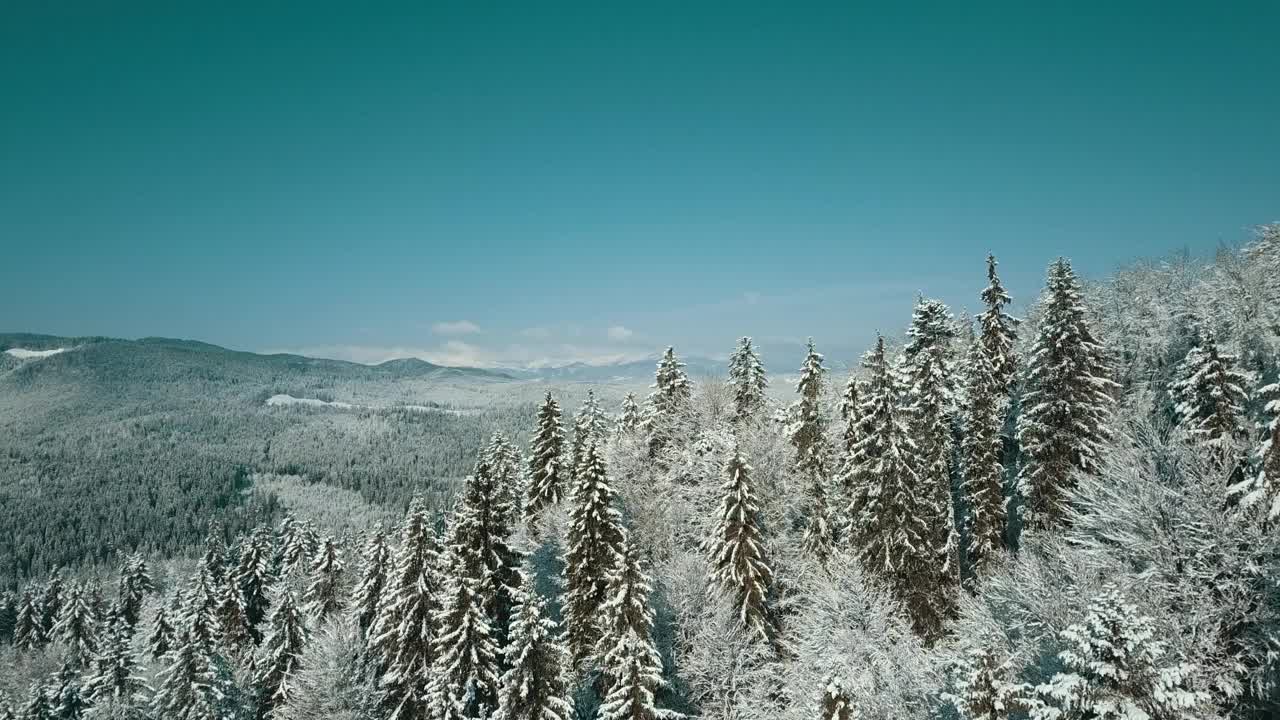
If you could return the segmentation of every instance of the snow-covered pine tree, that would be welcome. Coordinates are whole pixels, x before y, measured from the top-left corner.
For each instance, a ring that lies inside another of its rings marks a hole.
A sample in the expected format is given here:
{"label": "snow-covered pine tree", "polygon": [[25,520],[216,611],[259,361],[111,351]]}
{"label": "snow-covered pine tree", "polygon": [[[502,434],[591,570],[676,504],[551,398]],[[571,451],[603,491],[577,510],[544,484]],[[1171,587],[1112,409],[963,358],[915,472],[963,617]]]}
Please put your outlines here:
{"label": "snow-covered pine tree", "polygon": [[846,459],[852,455],[855,446],[859,437],[859,427],[861,423],[861,417],[859,409],[859,391],[860,385],[858,379],[851,375],[847,380],[841,396],[839,408],[841,420],[843,424],[841,454]]}
{"label": "snow-covered pine tree", "polygon": [[30,685],[28,699],[19,716],[19,720],[54,720],[54,708],[45,689],[38,681]]}
{"label": "snow-covered pine tree", "polygon": [[88,666],[97,652],[98,642],[98,620],[90,606],[87,587],[79,584],[72,584],[67,588],[64,604],[54,628],[53,637],[67,646],[68,659],[79,669]]}
{"label": "snow-covered pine tree", "polygon": [[943,698],[951,703],[962,720],[1008,720],[1017,712],[1036,705],[1025,700],[1031,687],[1010,681],[1011,670],[1009,661],[1000,662],[992,649],[977,648],[970,650],[959,664],[954,683],[955,693],[944,693]]}
{"label": "snow-covered pine tree", "polygon": [[508,516],[502,519],[503,524],[510,524],[512,528],[522,513],[524,489],[524,479],[521,466],[522,461],[515,445],[499,430],[491,436],[490,445],[483,451],[483,460],[489,468],[489,474],[495,486],[495,491],[505,495],[502,505]]}
{"label": "snow-covered pine tree", "polygon": [[229,653],[237,655],[251,649],[254,643],[246,608],[239,586],[232,578],[228,581],[221,583],[217,590],[218,596],[213,613],[216,618],[216,625],[220,646]]}
{"label": "snow-covered pine tree", "polygon": [[320,537],[313,522],[309,520],[295,521],[287,517],[281,528],[279,566],[281,575],[286,576],[297,570],[304,569],[309,567],[319,547]]}
{"label": "snow-covered pine tree", "polygon": [[561,421],[561,412],[559,404],[549,391],[537,415],[537,427],[532,442],[532,450],[529,462],[529,478],[524,505],[524,518],[532,526],[544,509],[560,502],[566,486],[572,477],[572,467],[564,467],[565,439]]}
{"label": "snow-covered pine tree", "polygon": [[19,602],[14,632],[14,645],[19,649],[30,650],[40,647],[45,643],[46,638],[41,619],[41,611],[39,607],[32,588],[28,586],[23,591]]}
{"label": "snow-covered pine tree", "polygon": [[270,607],[269,590],[275,581],[271,566],[273,554],[273,540],[271,530],[265,526],[259,526],[242,542],[239,560],[234,573],[234,578],[241,591],[251,633],[256,644],[263,638],[260,626],[266,618]]}
{"label": "snow-covered pine tree", "polygon": [[765,557],[759,504],[751,485],[751,468],[743,458],[736,444],[724,470],[726,480],[722,486],[722,500],[718,516],[719,522],[707,544],[711,574],[709,590],[727,598],[735,610],[737,618],[744,630],[767,641],[773,639],[774,623],[769,604],[773,574]]}
{"label": "snow-covered pine tree", "polygon": [[809,338],[805,360],[801,367],[796,390],[799,397],[789,410],[788,438],[796,450],[795,468],[798,474],[815,473],[820,477],[826,476],[829,451],[826,443],[825,420],[821,411],[821,401],[826,372],[823,366],[823,356],[815,350],[813,341]]}
{"label": "snow-covered pine tree", "polygon": [[1244,423],[1245,407],[1249,399],[1245,389],[1251,382],[1249,375],[1237,369],[1239,359],[1234,355],[1222,352],[1211,329],[1200,329],[1199,343],[1191,348],[1175,372],[1175,378],[1168,388],[1181,424],[1191,438],[1218,454],[1220,460],[1235,459],[1224,457],[1234,443],[1244,440],[1246,434]]}
{"label": "snow-covered pine tree", "polygon": [[53,709],[51,716],[53,720],[82,720],[89,706],[89,702],[84,693],[81,683],[81,666],[72,659],[68,659],[61,667],[55,677],[56,685],[51,697]]}
{"label": "snow-covered pine tree", "polygon": [[157,609],[153,623],[152,631],[147,640],[147,655],[158,661],[171,650],[175,640],[176,632],[168,616],[168,612],[162,604]]}
{"label": "snow-covered pine tree", "polygon": [[929,526],[927,517],[919,512],[920,500],[916,494],[920,483],[914,467],[916,450],[897,406],[899,394],[897,376],[886,357],[883,338],[878,338],[876,346],[863,362],[868,374],[862,409],[865,433],[856,446],[851,468],[855,476],[849,484],[856,491],[848,512],[850,520],[850,542],[865,569],[886,581],[900,601],[906,605],[917,633],[925,635],[936,630],[938,614],[933,594],[939,562],[935,541],[936,529]]}
{"label": "snow-covered pine tree", "polygon": [[54,627],[62,610],[64,602],[64,582],[62,578],[60,568],[55,568],[43,587],[41,596],[37,606],[41,611],[41,618],[42,638],[49,639],[55,637]]}
{"label": "snow-covered pine tree", "polygon": [[588,389],[587,396],[578,412],[574,415],[573,428],[574,432],[573,439],[570,445],[571,465],[573,473],[577,473],[585,455],[586,448],[592,443],[604,443],[607,436],[607,418],[599,404],[592,389]]}
{"label": "snow-covered pine tree", "polygon": [[641,410],[634,393],[628,392],[622,402],[619,414],[615,422],[615,433],[621,437],[631,436],[639,430],[644,422]]}
{"label": "snow-covered pine tree", "polygon": [[964,433],[961,440],[962,494],[965,500],[966,517],[967,558],[974,578],[981,580],[986,574],[993,557],[1005,547],[1004,537],[1007,515],[1003,486],[1002,446],[1001,429],[1004,425],[1005,403],[987,351],[981,344],[974,344],[968,354],[966,405],[964,409]]}
{"label": "snow-covered pine tree", "polygon": [[[432,716],[438,720],[464,720],[489,717],[496,710],[499,685],[499,652],[489,608],[494,601],[490,596],[496,588],[482,558],[476,556],[476,542],[482,540],[474,536],[481,522],[473,515],[479,511],[464,500],[453,519],[446,556],[448,569],[441,608],[436,615],[435,661],[432,667],[428,695]],[[468,494],[480,492],[473,487],[481,484],[472,477],[467,481],[472,488]]]}
{"label": "snow-covered pine tree", "polygon": [[[183,609],[181,621],[183,632],[195,641],[202,643],[207,649],[211,649],[219,638],[220,630],[220,620],[217,614],[219,600],[217,588],[213,587],[203,568],[197,568],[183,599]],[[234,577],[229,577],[228,582],[234,581]]]}
{"label": "snow-covered pine tree", "polygon": [[202,564],[214,584],[223,582],[226,571],[227,558],[228,550],[224,536],[225,532],[224,527],[219,521],[215,520],[209,522],[206,538]]}
{"label": "snow-covered pine tree", "polygon": [[121,615],[112,625],[105,636],[91,672],[86,675],[84,689],[86,696],[96,703],[108,699],[131,702],[141,696],[147,689],[146,680],[141,675],[142,670],[133,654],[131,643],[132,634],[126,619]]}
{"label": "snow-covered pine tree", "polygon": [[507,668],[501,678],[498,705],[494,720],[572,720],[574,713],[565,672],[568,665],[568,655],[557,625],[546,613],[546,601],[537,594],[533,573],[523,573],[511,625],[510,642],[504,650]]}
{"label": "snow-covered pine tree", "polygon": [[834,675],[828,678],[823,691],[819,709],[819,720],[857,720],[859,716],[849,693],[845,688],[843,680],[839,677]]}
{"label": "snow-covered pine tree", "polygon": [[1031,707],[1032,720],[1058,720],[1065,718],[1159,718],[1163,720],[1191,720],[1202,717],[1208,708],[1209,694],[1188,687],[1194,668],[1184,663],[1161,665],[1165,650],[1165,643],[1155,638],[1155,626],[1151,618],[1140,614],[1114,585],[1109,585],[1091,605],[1084,620],[1063,630],[1059,635],[1067,648],[1058,654],[1067,671],[1058,673],[1048,682],[1035,687],[1044,704]]}
{"label": "snow-covered pine tree", "polygon": [[955,590],[959,584],[959,553],[952,498],[953,424],[955,409],[954,353],[952,345],[956,333],[953,318],[947,306],[935,300],[920,299],[915,308],[904,353],[908,424],[915,444],[914,462],[917,478],[914,513],[928,529],[934,558],[931,563],[932,581],[911,582],[918,594],[916,602],[910,602],[917,625],[929,639],[938,637],[946,620],[955,614]]}
{"label": "snow-covered pine tree", "polygon": [[147,564],[141,553],[134,553],[127,557],[121,572],[118,585],[118,602],[121,616],[125,621],[130,632],[137,624],[145,596],[154,590],[154,584]]}
{"label": "snow-covered pine tree", "polygon": [[649,605],[649,598],[652,591],[650,580],[641,567],[638,550],[625,539],[614,570],[610,575],[608,586],[608,600],[601,609],[604,618],[604,628],[599,643],[599,654],[607,691],[597,716],[599,720],[657,720],[667,715],[655,705],[655,693],[662,685],[662,662],[653,640],[653,611]]}
{"label": "snow-covered pine tree", "polygon": [[426,686],[435,657],[434,646],[436,627],[435,613],[440,601],[440,582],[438,573],[439,553],[435,533],[422,500],[416,497],[410,504],[403,526],[401,546],[396,554],[394,574],[384,593],[375,619],[368,633],[369,649],[378,659],[383,671],[380,681],[384,694],[384,705],[391,718],[403,719],[428,717],[425,699]]}
{"label": "snow-covered pine tree", "polygon": [[649,439],[650,455],[655,456],[670,442],[677,440],[679,421],[688,408],[692,398],[692,386],[684,370],[684,366],[675,355],[673,347],[668,347],[658,363],[652,392],[649,396],[645,424]]}
{"label": "snow-covered pine tree", "polygon": [[204,644],[184,634],[175,644],[174,649],[164,657],[165,664],[156,677],[157,686],[149,704],[156,718],[190,720],[224,720],[215,714],[214,707],[220,699],[218,678]]}
{"label": "snow-covered pine tree", "polygon": [[270,629],[263,642],[261,657],[255,662],[256,678],[256,688],[259,694],[259,717],[270,717],[272,709],[286,702],[292,691],[291,677],[297,670],[307,634],[305,622],[292,591],[282,584],[278,591],[270,622]]}
{"label": "snow-covered pine tree", "polygon": [[392,567],[391,551],[386,540],[386,532],[380,524],[368,540],[364,553],[360,579],[353,593],[352,610],[356,624],[362,636],[366,636],[375,620],[384,591],[387,586]]}
{"label": "snow-covered pine tree", "polygon": [[0,642],[8,642],[12,641],[15,627],[18,607],[18,598],[12,591],[0,591]]}
{"label": "snow-covered pine tree", "polygon": [[1270,398],[1264,409],[1272,418],[1265,428],[1265,433],[1256,451],[1258,465],[1256,475],[1233,486],[1229,491],[1231,495],[1239,495],[1241,508],[1259,507],[1266,523],[1270,524],[1280,517],[1280,381],[1260,388],[1257,395],[1262,398]]}
{"label": "snow-covered pine tree", "polygon": [[563,600],[563,614],[573,663],[578,666],[591,656],[599,639],[600,628],[598,612],[608,596],[608,583],[622,548],[625,536],[620,513],[616,507],[615,492],[608,482],[604,460],[596,443],[587,448],[582,472],[578,474],[566,540],[565,577]]}
{"label": "snow-covered pine tree", "polygon": [[17,720],[17,716],[10,698],[8,694],[0,689],[0,720]]}
{"label": "snow-covered pine tree", "polygon": [[304,598],[308,613],[320,624],[331,615],[341,610],[346,605],[342,590],[345,565],[341,559],[338,544],[333,535],[327,535],[322,538],[319,548],[311,565],[311,581],[305,591]]}
{"label": "snow-covered pine tree", "polygon": [[835,522],[825,486],[821,477],[811,473],[806,479],[805,492],[806,517],[801,547],[802,551],[822,566],[826,565],[837,542]]}
{"label": "snow-covered pine tree", "polygon": [[980,329],[979,342],[991,365],[994,391],[998,398],[1008,398],[1018,371],[1018,359],[1016,354],[1017,328],[1019,321],[1005,312],[1005,307],[1011,303],[1012,299],[1003,286],[996,272],[997,262],[994,256],[989,254],[987,260],[988,285],[982,292],[980,297],[986,308],[977,318]]}
{"label": "snow-covered pine tree", "polygon": [[759,357],[754,348],[750,337],[742,337],[729,360],[728,369],[728,383],[733,390],[735,419],[739,421],[744,421],[754,417],[762,410],[765,404],[768,381],[764,368]]}
{"label": "snow-covered pine tree", "polygon": [[1018,435],[1024,459],[1018,480],[1018,491],[1024,500],[1019,513],[1029,528],[1053,527],[1065,523],[1069,494],[1075,483],[1075,473],[1096,473],[1100,446],[1110,434],[1108,421],[1113,403],[1112,392],[1117,386],[1110,378],[1104,349],[1089,326],[1079,282],[1066,259],[1059,259],[1049,266],[1046,290],[1041,300],[1040,326],[1027,365],[1026,390],[1018,423]]}

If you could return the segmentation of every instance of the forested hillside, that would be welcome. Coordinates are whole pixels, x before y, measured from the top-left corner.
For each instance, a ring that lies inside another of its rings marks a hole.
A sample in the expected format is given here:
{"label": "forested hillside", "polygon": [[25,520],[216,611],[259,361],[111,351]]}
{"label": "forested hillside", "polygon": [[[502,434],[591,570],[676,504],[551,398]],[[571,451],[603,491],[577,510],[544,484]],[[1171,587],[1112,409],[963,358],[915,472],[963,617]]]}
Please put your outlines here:
{"label": "forested hillside", "polygon": [[[974,258],[973,293],[983,309],[971,322],[929,297],[904,310],[903,336],[877,338],[854,374],[835,376],[814,339],[790,368],[766,368],[749,337],[733,348],[726,378],[692,380],[673,347],[661,357],[649,394],[539,392],[538,402],[467,413],[404,409],[403,378],[354,390],[323,364],[276,374],[270,362],[187,363],[187,346],[160,344],[167,359],[136,370],[138,346],[103,341],[15,367],[3,376],[5,541],[15,559],[4,576],[20,580],[0,604],[0,718],[538,720],[947,718],[1119,719],[1270,718],[1280,713],[1280,224],[1207,262],[1178,258],[1134,266],[1087,284],[1063,257],[1049,262],[1042,293],[1027,317],[1015,318],[995,258]],[[306,494],[311,481],[328,504],[349,503],[358,522],[281,511],[277,495],[243,492],[259,473],[283,494]],[[274,394],[346,402],[365,409],[270,408]],[[438,485],[464,462],[469,470],[455,491]],[[776,378],[800,368],[795,388],[779,388]],[[155,373],[143,385],[120,380],[131,372]],[[99,494],[124,492],[127,504],[105,503]],[[54,374],[93,382],[43,382]]]}

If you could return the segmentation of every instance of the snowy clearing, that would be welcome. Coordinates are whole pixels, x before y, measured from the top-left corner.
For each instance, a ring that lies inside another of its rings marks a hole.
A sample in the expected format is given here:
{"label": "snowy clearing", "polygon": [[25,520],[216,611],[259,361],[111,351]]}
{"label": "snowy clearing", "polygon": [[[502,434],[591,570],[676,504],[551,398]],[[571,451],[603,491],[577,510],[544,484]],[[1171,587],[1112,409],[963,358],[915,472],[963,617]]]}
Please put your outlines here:
{"label": "snowy clearing", "polygon": [[67,348],[60,348],[45,350],[34,350],[22,348],[9,348],[5,353],[20,359],[36,359],[43,358],[65,352]]}

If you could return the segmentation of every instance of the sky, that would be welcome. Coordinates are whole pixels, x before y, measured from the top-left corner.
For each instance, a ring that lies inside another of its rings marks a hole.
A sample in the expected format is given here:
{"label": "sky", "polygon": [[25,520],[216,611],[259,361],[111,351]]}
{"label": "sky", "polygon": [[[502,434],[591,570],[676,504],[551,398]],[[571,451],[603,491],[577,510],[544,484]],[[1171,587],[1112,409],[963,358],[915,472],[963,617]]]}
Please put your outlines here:
{"label": "sky", "polygon": [[1128,261],[1185,250],[1200,255],[1248,239],[1251,227],[1280,219],[1280,4],[1272,2],[892,3],[615,2],[213,3],[8,2],[0,19],[0,332],[197,338],[238,349],[294,352],[368,362],[409,355],[456,365],[523,365],[636,358],[672,343],[683,353],[721,357],[744,333],[801,358],[806,335],[837,360],[851,361],[880,332],[900,334],[920,293],[973,311],[991,251],[1017,303],[1033,302],[1049,260],[1064,254],[1088,277],[1101,278]]}

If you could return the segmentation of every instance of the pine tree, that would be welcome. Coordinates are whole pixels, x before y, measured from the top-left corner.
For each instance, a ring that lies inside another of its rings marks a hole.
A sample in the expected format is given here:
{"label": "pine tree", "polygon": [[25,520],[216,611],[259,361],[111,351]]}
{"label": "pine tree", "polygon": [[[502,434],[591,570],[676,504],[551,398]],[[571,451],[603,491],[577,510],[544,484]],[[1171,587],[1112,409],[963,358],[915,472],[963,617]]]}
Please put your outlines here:
{"label": "pine tree", "polygon": [[647,415],[645,424],[649,439],[650,455],[655,456],[668,444],[677,439],[680,420],[689,407],[692,397],[692,387],[683,369],[685,365],[679,361],[672,347],[668,347],[658,363],[653,390],[648,399]]}
{"label": "pine tree", "polygon": [[[194,641],[199,642],[207,649],[211,649],[217,640],[220,632],[219,621],[217,610],[219,602],[217,588],[213,587],[206,572],[202,568],[197,570],[184,599],[183,615],[181,619],[184,634]],[[235,578],[228,578],[229,583]]]}
{"label": "pine tree", "polygon": [[573,708],[565,675],[567,664],[567,651],[559,634],[557,624],[546,615],[546,601],[537,595],[533,574],[524,574],[511,624],[510,641],[504,651],[508,669],[501,678],[498,707],[494,720],[572,720]]}
{"label": "pine tree", "polygon": [[579,470],[584,458],[587,447],[593,443],[603,444],[607,437],[607,419],[594,394],[594,390],[589,389],[582,406],[575,416],[573,424],[574,434],[570,449],[571,453],[571,464],[572,472],[576,474]]}
{"label": "pine tree", "polygon": [[943,697],[953,705],[962,720],[1008,720],[1018,711],[1033,706],[1034,702],[1027,702],[1023,695],[1031,688],[1010,681],[1009,677],[1011,670],[1009,661],[999,662],[993,651],[986,649],[973,649],[960,665],[956,685],[956,693],[946,693]]}
{"label": "pine tree", "polygon": [[489,472],[497,492],[503,496],[501,506],[508,516],[502,519],[502,523],[511,525],[514,529],[514,524],[521,515],[524,491],[524,479],[521,466],[522,461],[516,446],[499,430],[493,434],[489,446],[484,450],[483,461],[488,464]]}
{"label": "pine tree", "polygon": [[305,623],[292,592],[286,588],[281,588],[270,621],[270,631],[262,644],[263,655],[259,662],[255,663],[257,670],[256,685],[260,696],[259,717],[269,717],[272,709],[286,702],[292,690],[291,678],[298,668],[306,637]]}
{"label": "pine tree", "polygon": [[1084,620],[1063,630],[1060,635],[1067,648],[1058,655],[1066,669],[1035,689],[1045,703],[1030,709],[1033,720],[1057,720],[1061,718],[1161,718],[1165,720],[1190,720],[1201,717],[1208,706],[1209,694],[1187,688],[1192,668],[1185,664],[1162,666],[1158,664],[1165,654],[1165,643],[1155,639],[1155,628],[1151,618],[1139,614],[1114,585],[1109,587],[1092,603]]}
{"label": "pine tree", "polygon": [[718,526],[707,544],[711,569],[711,589],[730,599],[741,626],[751,634],[770,641],[774,630],[771,612],[768,606],[773,575],[764,555],[759,503],[752,489],[750,475],[751,469],[736,446],[725,467],[726,482],[722,486],[723,497],[720,509]]}
{"label": "pine tree", "polygon": [[1000,398],[1008,398],[1018,370],[1018,361],[1016,350],[1018,320],[1007,314],[1003,309],[1013,301],[1002,285],[996,272],[997,262],[993,255],[987,255],[987,271],[989,283],[980,296],[986,310],[977,317],[980,329],[979,342],[991,366],[993,392]]}
{"label": "pine tree", "polygon": [[549,391],[537,415],[538,425],[532,443],[532,452],[529,463],[529,481],[524,506],[524,516],[531,526],[545,508],[560,502],[564,488],[572,474],[572,468],[564,468],[564,434],[561,424],[561,413],[559,405]]}
{"label": "pine tree", "polygon": [[12,641],[17,618],[17,598],[11,591],[0,591],[0,642]]}
{"label": "pine tree", "polygon": [[130,631],[127,620],[122,616],[114,622],[106,635],[92,672],[87,676],[84,687],[85,695],[96,703],[109,699],[129,701],[141,695],[147,688],[145,679],[140,675],[141,670],[132,652]]}
{"label": "pine tree", "polygon": [[225,530],[221,523],[215,520],[209,523],[205,544],[204,554],[201,562],[212,583],[219,584],[225,580],[228,549],[224,537]]}
{"label": "pine tree", "polygon": [[598,713],[599,720],[656,720],[666,715],[655,705],[655,693],[662,685],[662,662],[653,641],[653,612],[649,605],[650,581],[641,568],[638,554],[634,546],[624,541],[615,569],[610,576],[608,586],[608,600],[602,608],[605,628],[600,641],[601,665],[608,690]]}
{"label": "pine tree", "polygon": [[64,585],[60,568],[55,568],[50,577],[46,582],[38,606],[41,611],[41,619],[42,637],[47,639],[55,637],[54,627],[62,610],[64,599]]}
{"label": "pine tree", "polygon": [[213,611],[218,636],[222,647],[232,654],[242,653],[252,648],[254,642],[246,606],[238,584],[230,580],[222,583],[216,591],[218,595]]}
{"label": "pine tree", "polygon": [[571,656],[575,665],[579,665],[593,654],[599,635],[598,611],[608,597],[608,579],[616,564],[624,539],[621,515],[616,508],[615,492],[608,482],[604,461],[596,444],[588,448],[575,490],[566,543],[564,605],[563,609]]}
{"label": "pine tree", "polygon": [[153,625],[153,630],[147,641],[147,654],[155,660],[159,660],[173,648],[176,633],[174,628],[170,622],[165,608],[161,605],[157,610]]}
{"label": "pine tree", "polygon": [[1007,518],[1003,487],[1002,442],[1000,431],[1004,421],[1004,406],[990,360],[985,349],[976,343],[970,350],[966,377],[968,386],[961,451],[963,478],[961,490],[967,510],[966,519],[967,554],[974,578],[984,578],[994,556],[1004,548],[1004,532]]}
{"label": "pine tree", "polygon": [[498,646],[494,641],[490,618],[486,611],[485,583],[474,567],[469,567],[464,547],[451,548],[450,574],[445,589],[443,607],[435,619],[439,630],[435,646],[436,658],[431,674],[430,698],[433,716],[439,720],[463,720],[488,717],[496,710],[499,678]]}
{"label": "pine tree", "polygon": [[41,610],[38,606],[32,589],[28,586],[23,592],[19,603],[14,633],[14,643],[17,648],[25,650],[31,650],[42,646],[46,640],[41,618]]}
{"label": "pine tree", "polygon": [[842,433],[842,454],[846,458],[852,455],[860,435],[859,430],[861,419],[859,408],[859,382],[856,377],[850,376],[846,382],[845,388],[841,396],[840,407],[840,416],[844,426]]}
{"label": "pine tree", "polygon": [[859,716],[853,703],[849,693],[845,688],[842,679],[838,676],[832,675],[826,682],[821,700],[819,712],[820,720],[856,720]]}
{"label": "pine tree", "polygon": [[242,544],[239,561],[235,570],[234,576],[242,594],[246,615],[255,644],[260,642],[262,638],[260,627],[267,615],[270,605],[268,592],[274,581],[271,566],[273,551],[272,533],[266,526],[258,526]]}
{"label": "pine tree", "polygon": [[151,700],[151,706],[156,717],[177,720],[223,720],[215,715],[214,706],[218,700],[218,680],[204,645],[188,635],[183,635],[165,658],[165,665],[157,676],[157,689]]}
{"label": "pine tree", "polygon": [[80,666],[73,660],[67,660],[56,675],[57,686],[51,699],[53,708],[52,719],[57,720],[81,720],[89,707],[89,703],[82,690],[80,679]]}
{"label": "pine tree", "polygon": [[1088,325],[1078,281],[1067,260],[1059,259],[1050,266],[1038,334],[1029,359],[1022,413],[1018,421],[1018,436],[1025,459],[1018,480],[1018,490],[1024,501],[1019,511],[1027,525],[1034,528],[1054,527],[1066,523],[1068,497],[1075,484],[1075,473],[1096,473],[1101,445],[1111,434],[1107,424],[1113,402],[1111,394],[1117,386],[1110,378],[1104,350]]}
{"label": "pine tree", "polygon": [[21,711],[20,720],[54,720],[54,708],[50,703],[48,696],[44,688],[38,683],[33,683],[30,688],[28,700]]}
{"label": "pine tree", "polygon": [[807,479],[805,491],[806,516],[801,548],[804,553],[815,560],[819,565],[826,566],[837,541],[835,525],[825,486],[820,476],[810,473]]}
{"label": "pine tree", "polygon": [[851,466],[854,476],[849,483],[855,493],[848,512],[851,521],[850,539],[865,569],[884,579],[907,608],[917,632],[926,636],[936,630],[936,612],[931,592],[936,581],[938,562],[935,529],[929,526],[927,516],[920,512],[919,479],[915,469],[916,449],[897,407],[899,392],[897,377],[886,358],[883,338],[879,338],[875,348],[864,361],[869,376],[862,407],[866,432],[857,444]]}
{"label": "pine tree", "polygon": [[505,645],[514,593],[518,584],[523,554],[512,545],[511,538],[514,531],[514,515],[509,503],[510,496],[494,473],[494,465],[482,460],[466,483],[462,499],[451,528],[451,545],[448,549],[451,561],[457,561],[466,575],[479,581],[477,588],[483,598],[483,610],[492,622],[493,638],[500,648]]}
{"label": "pine tree", "polygon": [[1258,392],[1259,397],[1272,398],[1265,407],[1265,411],[1272,417],[1265,429],[1265,434],[1256,451],[1258,463],[1257,474],[1234,485],[1229,491],[1231,495],[1240,495],[1241,508],[1260,507],[1267,523],[1271,523],[1280,517],[1280,381],[1261,388]]}
{"label": "pine tree", "polygon": [[1238,361],[1236,356],[1221,352],[1212,332],[1202,329],[1199,343],[1189,351],[1176,370],[1176,379],[1169,386],[1180,421],[1192,438],[1219,454],[1229,451],[1233,443],[1244,439],[1245,431],[1242,422],[1249,397],[1245,389],[1250,380],[1248,374],[1237,369]]}
{"label": "pine tree", "polygon": [[352,604],[352,609],[358,627],[362,634],[367,634],[374,622],[392,569],[391,552],[386,540],[386,533],[380,524],[370,538],[365,549],[360,580],[355,589]]}
{"label": "pine tree", "polygon": [[811,338],[807,345],[806,357],[801,368],[797,388],[799,398],[790,410],[789,438],[796,451],[796,468],[799,473],[813,472],[821,476],[825,475],[828,451],[825,439],[825,420],[821,413],[821,395],[826,372],[822,364],[823,356],[816,351]]}
{"label": "pine tree", "polygon": [[87,667],[92,660],[97,650],[98,638],[97,620],[90,606],[86,587],[79,585],[72,585],[65,594],[65,602],[53,631],[53,636],[68,647],[68,658],[79,668]]}
{"label": "pine tree", "polygon": [[624,398],[615,425],[615,433],[620,436],[631,436],[642,427],[643,421],[641,410],[634,393],[628,392]]}
{"label": "pine tree", "polygon": [[305,592],[304,598],[309,614],[321,622],[344,607],[344,601],[341,591],[345,566],[340,557],[337,543],[332,536],[325,536],[322,540],[311,567],[312,580]]}
{"label": "pine tree", "polygon": [[434,644],[437,632],[435,614],[439,605],[440,587],[437,571],[439,556],[436,537],[422,501],[416,497],[410,504],[402,530],[402,541],[396,557],[394,574],[382,597],[377,614],[368,634],[370,649],[380,662],[383,673],[380,682],[384,695],[384,704],[393,719],[426,717],[425,695],[426,685],[435,657]]}
{"label": "pine tree", "polygon": [[308,568],[319,546],[320,537],[313,523],[309,520],[295,521],[287,518],[281,529],[280,538],[280,554],[279,563],[281,575],[288,575],[301,568]]}
{"label": "pine tree", "polygon": [[121,615],[131,632],[138,622],[143,601],[146,595],[155,589],[146,561],[139,552],[127,557],[119,579],[118,600]]}
{"label": "pine tree", "polygon": [[752,345],[752,338],[743,336],[729,360],[728,372],[729,376],[728,383],[733,390],[734,398],[735,420],[744,421],[756,416],[764,408],[768,381],[761,360]]}

